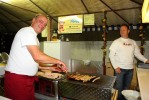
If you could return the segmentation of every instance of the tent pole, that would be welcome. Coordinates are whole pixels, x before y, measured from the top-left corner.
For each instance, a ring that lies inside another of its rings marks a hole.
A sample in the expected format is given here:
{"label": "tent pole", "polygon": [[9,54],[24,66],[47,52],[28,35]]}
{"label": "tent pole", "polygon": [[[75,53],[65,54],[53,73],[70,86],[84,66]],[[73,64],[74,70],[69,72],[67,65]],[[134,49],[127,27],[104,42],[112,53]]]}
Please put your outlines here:
{"label": "tent pole", "polygon": [[107,28],[106,25],[107,27],[106,22],[107,18],[106,17],[106,13],[108,13],[104,11],[104,19],[102,20],[103,26],[102,25],[103,31],[102,37],[103,39],[103,48],[102,46],[103,54],[103,60],[102,58],[103,62],[102,64],[103,68],[103,75],[106,75],[106,52],[107,52],[106,48],[107,44],[106,35],[107,34],[106,29]]}

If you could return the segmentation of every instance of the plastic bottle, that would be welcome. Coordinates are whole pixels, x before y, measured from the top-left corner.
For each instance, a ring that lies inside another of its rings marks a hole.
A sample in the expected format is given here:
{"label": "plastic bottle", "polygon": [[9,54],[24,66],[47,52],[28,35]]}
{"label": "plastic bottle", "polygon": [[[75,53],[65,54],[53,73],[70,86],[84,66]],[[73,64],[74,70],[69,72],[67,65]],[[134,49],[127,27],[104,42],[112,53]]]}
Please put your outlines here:
{"label": "plastic bottle", "polygon": [[52,41],[57,41],[57,35],[56,31],[53,31],[52,37]]}
{"label": "plastic bottle", "polygon": [[64,36],[62,34],[60,37],[61,42],[62,41],[64,41]]}

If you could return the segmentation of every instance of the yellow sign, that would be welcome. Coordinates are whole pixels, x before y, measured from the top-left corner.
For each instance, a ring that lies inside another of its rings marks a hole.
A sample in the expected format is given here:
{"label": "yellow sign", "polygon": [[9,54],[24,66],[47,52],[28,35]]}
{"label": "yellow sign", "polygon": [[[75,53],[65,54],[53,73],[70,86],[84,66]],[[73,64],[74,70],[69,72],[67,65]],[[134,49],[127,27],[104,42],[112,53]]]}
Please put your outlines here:
{"label": "yellow sign", "polygon": [[144,0],[144,2],[142,8],[142,23],[149,23],[149,0]]}
{"label": "yellow sign", "polygon": [[84,25],[94,25],[94,14],[85,14],[84,17]]}
{"label": "yellow sign", "polygon": [[83,17],[82,15],[72,15],[74,16],[70,16],[58,17],[58,33],[82,33],[82,27],[83,19],[82,21]]}

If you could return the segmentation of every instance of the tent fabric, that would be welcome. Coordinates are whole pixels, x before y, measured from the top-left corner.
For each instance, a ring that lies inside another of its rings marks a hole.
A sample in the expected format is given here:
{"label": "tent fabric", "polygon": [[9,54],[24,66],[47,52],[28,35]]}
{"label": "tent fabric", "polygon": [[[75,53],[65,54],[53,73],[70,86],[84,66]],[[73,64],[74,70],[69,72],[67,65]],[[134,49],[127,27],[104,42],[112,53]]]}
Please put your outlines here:
{"label": "tent fabric", "polygon": [[86,14],[95,14],[95,24],[98,26],[102,25],[102,21],[101,21],[104,17],[104,11],[108,13],[106,14],[107,20],[107,25],[114,25],[127,24],[131,24],[135,25],[139,23],[140,22],[141,10],[143,2],[143,0],[11,0],[3,1],[5,0],[0,0],[0,30],[4,30],[4,26],[8,32],[15,32],[21,28],[21,27],[28,26],[30,25],[32,18],[36,15],[34,14],[41,13],[46,14],[53,19],[52,22],[52,27],[56,29],[57,25],[58,17],[63,16],[73,15]]}

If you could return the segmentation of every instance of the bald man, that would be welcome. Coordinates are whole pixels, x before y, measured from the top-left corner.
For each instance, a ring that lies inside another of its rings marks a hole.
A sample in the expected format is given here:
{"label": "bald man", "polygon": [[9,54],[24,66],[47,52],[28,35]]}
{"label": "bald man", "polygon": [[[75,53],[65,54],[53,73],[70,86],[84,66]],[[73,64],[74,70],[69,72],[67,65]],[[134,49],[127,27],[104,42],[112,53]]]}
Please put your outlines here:
{"label": "bald man", "polygon": [[[41,33],[45,28],[47,24],[48,20],[46,16],[44,15],[38,14],[33,18],[31,26],[20,29],[15,36],[11,48],[7,65],[6,64],[5,75],[4,87],[5,89],[5,96],[13,100],[35,100],[34,93],[34,88],[35,74],[37,73],[39,66],[40,63],[45,64],[56,64],[57,66],[61,66],[61,70],[65,72],[67,71],[66,65],[61,61],[45,54],[39,49],[39,41],[37,37],[37,35]],[[57,68],[55,67],[51,67],[51,70],[57,70]]]}

